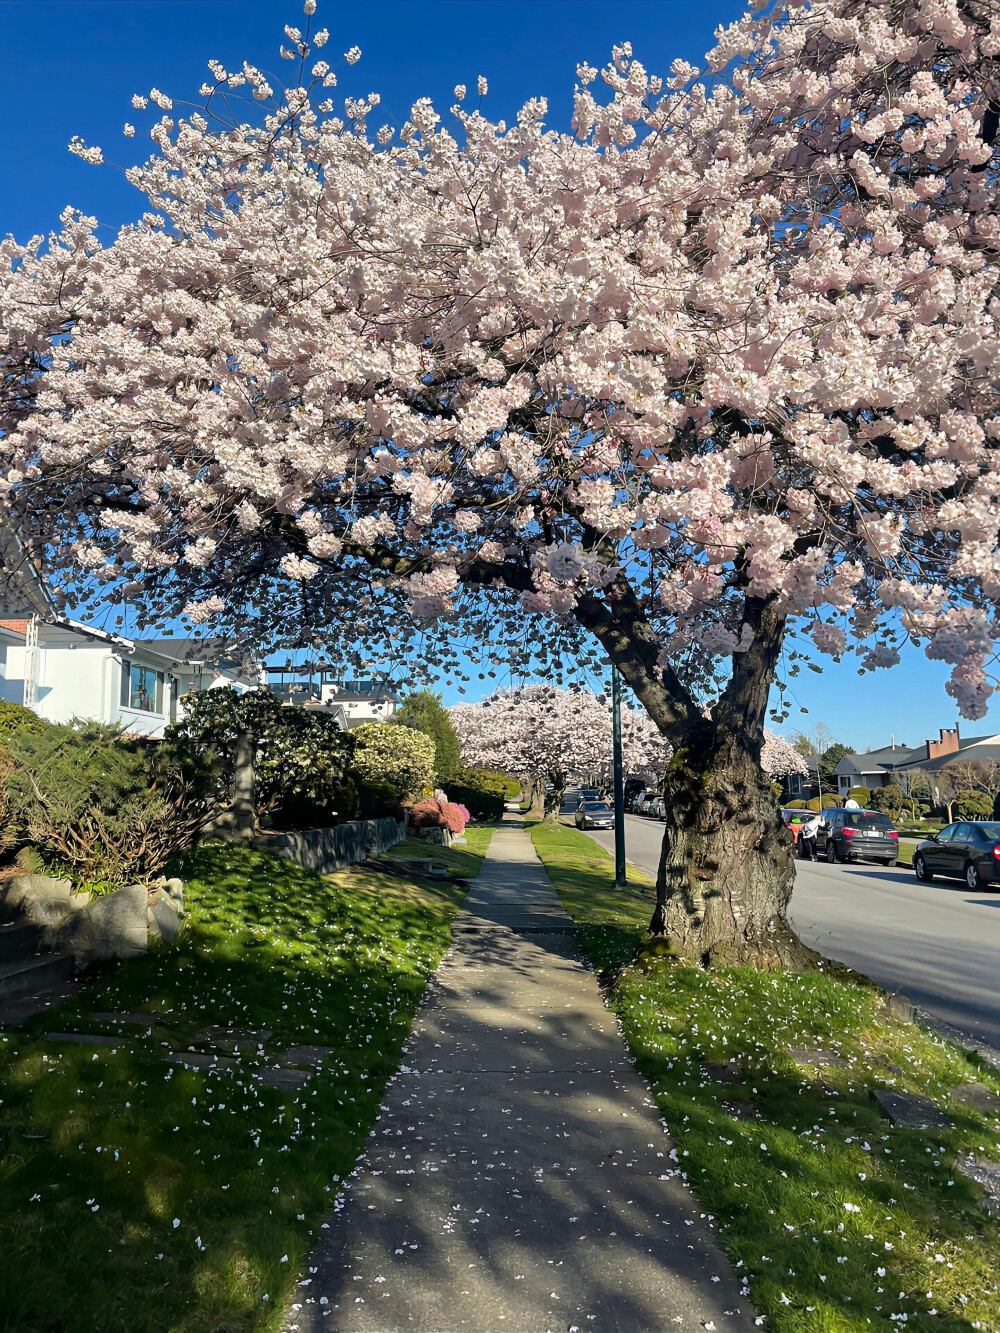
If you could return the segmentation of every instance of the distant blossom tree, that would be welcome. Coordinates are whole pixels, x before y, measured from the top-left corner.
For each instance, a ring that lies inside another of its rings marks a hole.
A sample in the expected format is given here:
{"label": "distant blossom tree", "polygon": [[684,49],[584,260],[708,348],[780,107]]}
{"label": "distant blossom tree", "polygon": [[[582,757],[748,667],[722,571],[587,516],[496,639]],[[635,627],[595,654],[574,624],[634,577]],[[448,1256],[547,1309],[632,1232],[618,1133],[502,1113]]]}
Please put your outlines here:
{"label": "distant blossom tree", "polygon": [[761,764],[763,771],[770,780],[775,781],[792,776],[808,776],[809,769],[803,757],[794,744],[765,729],[761,758]]}
{"label": "distant blossom tree", "polygon": [[[499,693],[479,705],[457,705],[448,711],[459,737],[463,761],[469,765],[513,772],[532,783],[534,809],[550,819],[557,819],[566,787],[571,780],[610,773],[611,751],[611,716],[608,702],[589,691],[562,690],[542,684],[507,693]],[[663,764],[664,741],[644,724],[623,718],[623,751],[628,767],[648,768]]]}
{"label": "distant blossom tree", "polygon": [[[1000,22],[989,0],[779,0],[719,31],[704,72],[679,58],[664,77],[650,74],[623,43],[603,71],[579,66],[572,135],[545,129],[546,99],[528,100],[511,124],[489,120],[459,86],[449,124],[422,98],[402,126],[367,130],[380,98],[356,93],[334,108],[326,30],[285,28],[299,84],[276,92],[262,70],[211,63],[200,109],[180,111],[159,89],[132,99],[138,113],[155,104],[154,156],[126,173],[148,203],[107,245],[92,220],[68,209],[57,235],[3,246],[0,321],[3,504],[31,553],[46,557],[69,597],[102,581],[153,620],[181,614],[222,631],[249,624],[267,646],[364,639],[365,654],[407,652],[456,673],[464,641],[481,644],[486,661],[549,677],[611,659],[673,750],[653,931],[669,931],[681,954],[704,961],[812,962],[785,918],[793,877],[790,848],[760,764],[768,697],[790,635],[800,652],[855,656],[862,671],[896,665],[905,639],[953,667],[947,688],[966,718],[985,715],[1000,593],[1000,215],[996,147],[1000,107]],[[97,165],[103,150],[74,139],[72,151]]]}

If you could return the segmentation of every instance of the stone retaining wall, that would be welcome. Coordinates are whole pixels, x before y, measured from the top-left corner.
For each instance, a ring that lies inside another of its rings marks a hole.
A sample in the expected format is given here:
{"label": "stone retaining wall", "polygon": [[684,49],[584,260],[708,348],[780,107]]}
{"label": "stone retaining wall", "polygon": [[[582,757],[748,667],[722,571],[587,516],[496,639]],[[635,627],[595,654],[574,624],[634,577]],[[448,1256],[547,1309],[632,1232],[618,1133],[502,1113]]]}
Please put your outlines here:
{"label": "stone retaining wall", "polygon": [[293,861],[307,869],[322,874],[331,873],[352,864],[363,862],[368,857],[385,851],[402,841],[407,835],[406,824],[391,818],[352,822],[326,828],[281,833],[261,839],[258,844],[264,850]]}

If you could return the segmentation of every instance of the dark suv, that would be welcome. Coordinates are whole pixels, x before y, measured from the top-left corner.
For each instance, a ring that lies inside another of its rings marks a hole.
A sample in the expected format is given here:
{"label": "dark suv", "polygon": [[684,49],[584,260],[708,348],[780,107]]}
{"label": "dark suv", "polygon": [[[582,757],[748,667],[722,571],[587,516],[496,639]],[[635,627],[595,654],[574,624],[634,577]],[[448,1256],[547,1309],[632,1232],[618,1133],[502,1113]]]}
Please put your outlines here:
{"label": "dark suv", "polygon": [[951,878],[964,879],[969,889],[975,891],[996,883],[1000,878],[1000,824],[993,822],[958,822],[948,826],[932,837],[920,843],[914,853],[913,868],[918,879],[928,883],[936,874]]}
{"label": "dark suv", "polygon": [[887,866],[895,864],[898,856],[898,834],[887,815],[872,810],[828,808],[823,814],[817,838],[817,853],[825,853],[828,862],[846,862],[863,859],[876,860]]}

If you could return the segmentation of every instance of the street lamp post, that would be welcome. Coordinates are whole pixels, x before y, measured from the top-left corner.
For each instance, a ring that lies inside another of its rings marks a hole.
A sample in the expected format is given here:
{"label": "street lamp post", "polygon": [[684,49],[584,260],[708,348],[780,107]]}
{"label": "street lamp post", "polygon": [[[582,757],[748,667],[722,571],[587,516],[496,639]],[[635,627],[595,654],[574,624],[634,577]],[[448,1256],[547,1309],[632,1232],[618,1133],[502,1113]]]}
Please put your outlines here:
{"label": "street lamp post", "polygon": [[615,887],[626,888],[625,830],[624,819],[624,779],[621,728],[621,678],[617,667],[612,665],[613,773],[614,803],[615,865]]}

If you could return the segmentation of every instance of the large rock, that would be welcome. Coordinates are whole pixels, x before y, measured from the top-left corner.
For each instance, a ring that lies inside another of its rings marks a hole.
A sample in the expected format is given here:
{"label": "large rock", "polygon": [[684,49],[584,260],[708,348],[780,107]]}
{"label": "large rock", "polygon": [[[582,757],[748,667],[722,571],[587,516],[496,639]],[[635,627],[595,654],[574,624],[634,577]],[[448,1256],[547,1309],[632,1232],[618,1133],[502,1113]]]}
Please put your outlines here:
{"label": "large rock", "polygon": [[70,918],[87,906],[91,895],[84,893],[73,893],[71,881],[38,874],[23,874],[10,878],[4,900],[4,910],[9,915],[18,915],[45,930],[58,929]]}
{"label": "large rock", "polygon": [[159,890],[155,898],[149,903],[147,911],[147,925],[149,934],[166,942],[171,942],[179,932],[181,924],[180,914],[176,902],[162,890]]}
{"label": "large rock", "polygon": [[953,1127],[951,1120],[938,1104],[929,1097],[886,1089],[875,1089],[869,1095],[893,1125],[903,1128],[916,1129],[943,1129]]}
{"label": "large rock", "polygon": [[61,934],[61,946],[72,952],[80,968],[98,960],[134,957],[145,953],[147,946],[148,918],[148,892],[145,886],[134,885],[94,899],[84,912],[77,913]]}

